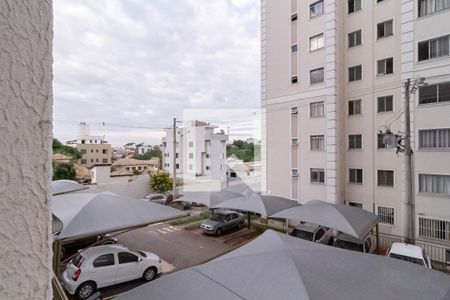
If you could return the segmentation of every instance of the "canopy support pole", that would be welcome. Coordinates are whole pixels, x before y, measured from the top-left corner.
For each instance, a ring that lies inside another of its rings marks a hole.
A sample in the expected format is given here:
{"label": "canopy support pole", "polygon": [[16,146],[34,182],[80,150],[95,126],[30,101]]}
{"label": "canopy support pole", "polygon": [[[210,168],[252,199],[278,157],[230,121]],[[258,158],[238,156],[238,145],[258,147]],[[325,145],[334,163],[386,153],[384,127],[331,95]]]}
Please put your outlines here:
{"label": "canopy support pole", "polygon": [[379,239],[379,223],[377,223],[376,226],[376,252],[378,256],[380,254]]}
{"label": "canopy support pole", "polygon": [[61,245],[60,241],[56,240],[53,243],[53,270],[57,277],[58,277],[59,273],[59,269],[61,264],[61,259],[62,255],[61,250]]}
{"label": "canopy support pole", "polygon": [[247,211],[247,229],[250,229],[250,213],[251,212]]}

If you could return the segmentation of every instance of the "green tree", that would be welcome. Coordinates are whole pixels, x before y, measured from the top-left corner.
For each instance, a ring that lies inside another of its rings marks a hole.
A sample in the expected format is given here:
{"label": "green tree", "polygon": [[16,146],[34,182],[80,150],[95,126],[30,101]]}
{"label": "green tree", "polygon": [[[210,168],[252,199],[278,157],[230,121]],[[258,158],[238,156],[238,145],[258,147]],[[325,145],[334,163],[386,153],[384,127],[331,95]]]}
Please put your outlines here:
{"label": "green tree", "polygon": [[53,166],[53,180],[58,180],[62,179],[75,180],[76,174],[76,172],[73,163],[54,163]]}
{"label": "green tree", "polygon": [[134,159],[143,160],[149,160],[153,157],[155,157],[159,158],[160,166],[159,166],[161,169],[162,165],[162,153],[160,149],[158,148],[152,148],[152,149],[141,155],[139,154],[134,155],[133,157]]}
{"label": "green tree", "polygon": [[245,162],[257,161],[260,160],[260,145],[246,142],[247,141],[238,140],[234,140],[232,144],[228,144],[227,147],[227,157],[228,157],[234,154],[237,157]]}
{"label": "green tree", "polygon": [[173,179],[171,178],[169,173],[165,172],[158,172],[150,177],[150,186],[151,190],[160,193],[165,193],[173,188]]}
{"label": "green tree", "polygon": [[68,146],[62,144],[58,139],[54,138],[53,141],[52,147],[53,151],[53,153],[58,153],[66,155],[72,157],[73,160],[81,159],[82,156],[79,150],[75,148]]}

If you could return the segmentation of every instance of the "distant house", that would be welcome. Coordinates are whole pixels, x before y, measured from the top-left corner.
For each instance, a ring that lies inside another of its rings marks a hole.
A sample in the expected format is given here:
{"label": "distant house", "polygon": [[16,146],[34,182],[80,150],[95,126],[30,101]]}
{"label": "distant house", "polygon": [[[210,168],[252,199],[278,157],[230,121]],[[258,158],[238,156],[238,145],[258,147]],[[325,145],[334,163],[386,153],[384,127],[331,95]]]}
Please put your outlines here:
{"label": "distant house", "polygon": [[68,163],[72,161],[72,157],[59,153],[56,153],[52,155],[52,160],[57,163]]}
{"label": "distant house", "polygon": [[132,175],[134,170],[139,172],[146,171],[157,171],[159,168],[159,158],[154,157],[149,160],[140,160],[129,158],[120,159],[116,161],[112,164],[112,169],[114,170],[112,175]]}

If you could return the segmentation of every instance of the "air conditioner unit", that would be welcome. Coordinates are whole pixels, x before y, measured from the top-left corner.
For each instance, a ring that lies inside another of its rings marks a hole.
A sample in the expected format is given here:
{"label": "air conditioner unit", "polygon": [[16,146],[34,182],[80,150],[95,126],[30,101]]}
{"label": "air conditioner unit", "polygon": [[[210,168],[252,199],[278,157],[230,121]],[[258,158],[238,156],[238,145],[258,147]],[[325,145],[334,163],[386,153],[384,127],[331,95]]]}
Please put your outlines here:
{"label": "air conditioner unit", "polygon": [[292,177],[298,177],[299,175],[299,170],[297,169],[292,169],[291,172]]}

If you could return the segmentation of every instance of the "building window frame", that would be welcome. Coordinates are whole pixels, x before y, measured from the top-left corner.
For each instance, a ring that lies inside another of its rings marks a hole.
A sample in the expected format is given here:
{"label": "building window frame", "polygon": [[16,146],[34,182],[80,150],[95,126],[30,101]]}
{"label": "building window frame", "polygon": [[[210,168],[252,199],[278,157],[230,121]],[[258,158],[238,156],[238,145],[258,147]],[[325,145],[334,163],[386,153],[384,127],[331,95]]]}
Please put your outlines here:
{"label": "building window frame", "polygon": [[418,134],[418,149],[423,150],[450,150],[450,128],[438,128],[436,129],[419,129]]}
{"label": "building window frame", "polygon": [[443,2],[444,6],[440,8],[437,8],[437,4],[436,0],[431,0],[432,2],[431,1],[432,6],[430,7],[426,4],[430,3],[430,0],[418,0],[417,2],[418,8],[417,6],[418,14],[418,18],[424,17],[433,14],[450,9],[450,2]]}
{"label": "building window frame", "polygon": [[361,150],[363,146],[363,139],[362,134],[349,134],[348,137],[348,149],[351,150]]}
{"label": "building window frame", "polygon": [[[418,105],[427,105],[440,103],[445,102],[450,103],[450,82],[439,82],[441,83],[432,84],[425,86],[423,86],[419,87],[419,94]],[[431,89],[435,89],[435,91],[432,91],[432,96],[430,99],[430,95],[427,95],[427,98],[423,99],[423,97],[424,91],[429,90],[433,90]],[[440,95],[444,93],[444,96]]]}
{"label": "building window frame", "polygon": [[310,182],[314,184],[324,184],[325,182],[325,169],[321,168],[310,168]]}
{"label": "building window frame", "polygon": [[450,220],[438,218],[433,218],[426,216],[419,216],[418,221],[418,231],[419,231],[418,235],[423,238],[450,242]]}
{"label": "building window frame", "polygon": [[395,207],[387,206],[377,205],[377,214],[380,218],[380,224],[392,226],[396,226],[396,216]]}
{"label": "building window frame", "polygon": [[348,183],[353,184],[358,184],[362,185],[364,181],[363,180],[364,174],[363,169],[359,168],[349,168],[348,171]]}
{"label": "building window frame", "polygon": [[323,135],[310,135],[310,151],[324,151],[325,149],[325,136]]}
{"label": "building window frame", "polygon": [[362,99],[357,99],[353,100],[349,100],[348,103],[348,116],[352,116],[361,115],[362,113]]}
{"label": "building window frame", "polygon": [[[309,7],[310,19],[318,17],[324,14],[324,1],[322,0],[321,0],[311,3]],[[320,9],[318,13],[312,11],[317,7],[320,7]]]}
{"label": "building window frame", "polygon": [[325,105],[324,101],[314,101],[316,102],[312,102],[309,104],[310,112],[310,118],[320,118],[325,116]]}
{"label": "building window frame", "polygon": [[362,29],[361,29],[348,33],[348,48],[352,48],[362,45]]}
{"label": "building window frame", "polygon": [[353,82],[362,80],[363,74],[362,64],[358,65],[352,66],[348,68],[348,80],[349,82]]}
{"label": "building window frame", "polygon": [[418,189],[419,193],[426,194],[435,195],[443,197],[447,197],[450,198],[450,175],[440,174],[426,174],[420,173],[418,177]]}
{"label": "building window frame", "polygon": [[378,23],[377,26],[377,40],[389,37],[394,35],[394,26],[393,19],[391,19]]}
{"label": "building window frame", "polygon": [[[382,169],[378,169],[377,172],[377,186],[379,187],[383,187],[394,188],[395,186],[395,174],[394,170]],[[392,182],[392,183],[389,182],[393,181]]]}
{"label": "building window frame", "polygon": [[394,62],[393,57],[388,57],[390,58],[381,59],[377,61],[377,77],[392,74],[394,73]]}
{"label": "building window frame", "polygon": [[323,83],[324,81],[325,72],[324,71],[324,67],[323,67],[311,70],[310,71],[310,83],[311,85]]}
{"label": "building window frame", "polygon": [[381,96],[377,97],[377,113],[380,113],[393,112],[394,108],[394,104],[393,95],[387,95],[385,96]]}
{"label": "building window frame", "polygon": [[348,0],[347,3],[347,10],[348,14],[351,14],[356,12],[362,10],[362,1],[360,0]]}
{"label": "building window frame", "polygon": [[310,48],[310,52],[313,52],[324,48],[325,44],[324,35],[324,33],[320,33],[310,37],[309,42]]}

